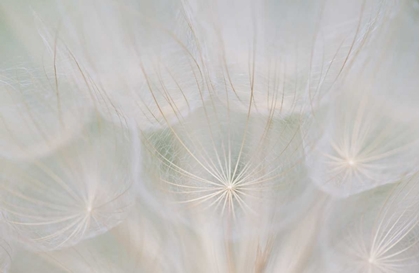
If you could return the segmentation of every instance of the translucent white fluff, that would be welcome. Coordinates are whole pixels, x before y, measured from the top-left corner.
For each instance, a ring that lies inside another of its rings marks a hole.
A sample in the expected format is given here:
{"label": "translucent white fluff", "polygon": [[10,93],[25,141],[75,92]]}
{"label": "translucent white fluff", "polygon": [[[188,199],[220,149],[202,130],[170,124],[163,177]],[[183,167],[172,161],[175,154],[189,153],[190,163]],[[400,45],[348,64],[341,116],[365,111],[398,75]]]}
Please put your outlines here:
{"label": "translucent white fluff", "polygon": [[10,267],[12,263],[14,256],[14,252],[15,250],[12,244],[4,238],[4,234],[0,232],[0,272],[9,272]]}
{"label": "translucent white fluff", "polygon": [[[154,207],[159,211],[170,209],[169,218],[179,218],[196,228],[200,229],[207,225],[216,225],[211,232],[224,234],[233,237],[241,236],[245,233],[254,233],[264,226],[268,228],[277,229],[284,226],[299,215],[300,211],[310,204],[312,189],[306,175],[300,126],[302,117],[298,115],[284,119],[277,119],[256,114],[249,115],[231,110],[217,100],[209,100],[206,105],[178,124],[167,129],[144,135],[143,140],[146,153],[144,159],[145,171],[149,176],[142,178],[141,194],[155,202]],[[291,208],[295,213],[289,214]],[[259,226],[254,225],[258,222]]]}
{"label": "translucent white fluff", "polygon": [[418,174],[397,184],[380,187],[362,194],[351,197],[345,200],[332,203],[332,209],[326,224],[325,235],[325,265],[328,270],[323,272],[364,272],[378,273],[403,272],[418,272],[418,225],[419,221],[418,214]]}
{"label": "translucent white fluff", "polygon": [[165,1],[120,1],[77,1],[73,3],[58,3],[58,10],[62,15],[61,24],[44,23],[43,32],[49,44],[53,45],[58,37],[61,52],[70,59],[74,58],[85,75],[77,80],[81,86],[88,82],[95,99],[96,106],[106,118],[119,123],[123,119],[134,120],[141,130],[164,127],[177,121],[195,109],[207,95],[203,57],[187,19],[182,13],[182,3],[177,1],[169,3]]}
{"label": "translucent white fluff", "polygon": [[131,146],[130,137],[126,132],[118,130],[96,118],[87,125],[79,136],[64,146],[57,148],[54,152],[30,161],[2,161],[2,172],[0,176],[0,205],[1,219],[7,226],[14,239],[18,241],[26,247],[37,250],[51,250],[73,245],[84,239],[107,231],[124,219],[133,201],[130,189],[132,183],[130,159]]}
{"label": "translucent white fluff", "polygon": [[342,197],[354,194],[386,184],[396,182],[405,177],[409,177],[418,171],[418,98],[418,82],[414,81],[413,73],[417,75],[418,66],[408,52],[414,52],[409,32],[401,31],[402,28],[412,30],[413,26],[404,13],[398,13],[377,29],[377,35],[359,56],[352,68],[347,74],[345,79],[339,81],[334,91],[330,95],[330,101],[321,109],[312,113],[311,128],[308,133],[307,144],[307,162],[313,181],[323,190],[333,195]]}
{"label": "translucent white fluff", "polygon": [[[184,272],[178,269],[177,262],[171,258],[182,249],[178,247],[184,243],[189,244],[189,242],[176,241],[177,248],[172,252],[165,250],[169,245],[174,244],[176,230],[168,233],[162,229],[161,222],[152,215],[140,204],[134,204],[133,209],[120,224],[106,233],[83,241],[73,247],[46,252],[41,252],[35,253],[27,251],[21,251],[15,258],[16,262],[11,269],[11,272],[27,272],[31,270],[35,272],[59,272],[63,270],[67,272],[90,273],[114,273],[137,272]],[[190,261],[191,265],[195,261]]]}
{"label": "translucent white fluff", "polygon": [[216,93],[231,106],[246,112],[250,103],[254,106],[252,111],[269,116],[272,110],[278,116],[284,116],[293,113],[307,112],[319,105],[327,93],[332,92],[331,88],[339,77],[351,64],[376,26],[389,11],[388,5],[380,1],[326,1],[322,3],[315,1],[305,2],[291,1],[192,1],[190,11],[195,21],[199,39],[206,45],[206,50],[212,62],[209,68],[214,84]]}
{"label": "translucent white fluff", "polygon": [[368,94],[369,90],[362,84],[355,83],[348,93],[337,99],[326,116],[327,123],[315,123],[322,132],[321,138],[309,146],[308,151],[307,163],[310,168],[311,178],[322,190],[334,195],[343,197],[364,191],[382,185],[399,181],[403,177],[412,175],[418,170],[418,160],[416,156],[418,148],[418,128],[416,120],[408,116],[402,120],[398,112],[373,96]]}
{"label": "translucent white fluff", "polygon": [[[0,156],[12,159],[21,159],[41,156],[62,145],[80,132],[81,126],[88,116],[90,110],[91,102],[84,92],[75,85],[68,70],[61,66],[49,69],[20,67],[16,69],[0,71]],[[68,74],[62,74],[63,70]]]}
{"label": "translucent white fluff", "polygon": [[0,273],[46,272],[51,273],[216,273],[418,273],[418,93],[418,1],[366,0],[0,0]]}

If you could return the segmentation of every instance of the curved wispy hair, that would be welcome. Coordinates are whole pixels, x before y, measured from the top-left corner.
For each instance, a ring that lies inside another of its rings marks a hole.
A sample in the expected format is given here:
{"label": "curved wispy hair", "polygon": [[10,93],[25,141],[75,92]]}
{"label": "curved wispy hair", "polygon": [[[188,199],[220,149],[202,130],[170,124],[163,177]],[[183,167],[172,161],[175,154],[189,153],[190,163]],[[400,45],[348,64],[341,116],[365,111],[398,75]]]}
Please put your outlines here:
{"label": "curved wispy hair", "polygon": [[13,267],[13,272],[25,272],[30,269],[39,272],[78,272],[83,273],[162,272],[234,272],[269,272],[273,270],[282,269],[288,272],[302,272],[309,264],[312,251],[316,241],[320,218],[325,198],[320,198],[323,200],[313,207],[308,215],[299,221],[299,229],[290,228],[282,234],[272,233],[262,237],[249,237],[239,241],[227,248],[224,240],[180,226],[174,226],[172,230],[165,229],[154,215],[139,204],[121,224],[107,233],[84,241],[76,246],[56,251],[35,253],[22,252],[15,258],[26,262],[16,262]]}
{"label": "curved wispy hair", "polygon": [[393,185],[382,186],[362,194],[354,196],[342,201],[333,202],[329,218],[326,222],[325,237],[325,263],[328,270],[323,272],[381,272],[385,273],[392,272],[418,272],[418,249],[419,239],[418,234],[419,214],[418,209],[419,205],[418,194],[418,174]]}
{"label": "curved wispy hair", "polygon": [[[179,214],[180,219],[198,228],[216,224],[213,233],[221,232],[229,237],[251,232],[261,231],[265,228],[278,228],[298,216],[301,209],[311,204],[311,196],[310,192],[314,190],[306,175],[301,129],[302,115],[296,115],[283,119],[251,113],[252,103],[248,113],[234,111],[219,100],[212,96],[200,110],[195,111],[191,116],[166,129],[151,133],[144,133],[142,138],[145,153],[143,157],[145,168],[139,191],[145,198],[156,199],[154,207],[162,211],[165,203],[170,209],[172,218]],[[288,213],[293,208],[295,214]]]}
{"label": "curved wispy hair", "polygon": [[12,159],[25,159],[44,155],[63,144],[79,133],[83,124],[88,118],[91,106],[91,101],[87,96],[86,91],[78,88],[72,79],[71,70],[67,69],[67,65],[57,66],[32,67],[26,63],[21,66],[0,71],[0,156]]}
{"label": "curved wispy hair", "polygon": [[209,56],[214,61],[208,68],[215,81],[215,93],[222,97],[224,101],[229,101],[231,107],[247,112],[249,103],[253,104],[252,112],[268,115],[273,111],[275,116],[282,117],[292,113],[308,112],[322,103],[338,78],[347,70],[377,26],[389,12],[389,6],[381,1],[328,1],[191,1],[189,10],[195,19],[196,33],[201,33]]}
{"label": "curved wispy hair", "polygon": [[[208,92],[217,94],[234,107],[247,112],[250,100],[254,106],[251,111],[267,115],[274,109],[276,117],[309,110],[321,103],[339,77],[353,61],[375,28],[389,12],[389,5],[378,1],[359,1],[346,5],[339,3],[304,3],[289,1],[281,3],[258,1],[236,1],[208,3],[204,1],[125,1],[121,2],[107,1],[107,5],[91,0],[83,3],[61,2],[56,5],[61,17],[59,23],[42,22],[41,32],[49,47],[56,49],[76,60],[78,67],[85,75],[78,80],[83,87],[87,81],[96,94],[99,110],[107,117],[118,122],[123,118],[134,119],[142,130],[165,127],[168,123],[173,123],[200,107]],[[345,16],[337,18],[325,8],[328,4],[340,8]]]}
{"label": "curved wispy hair", "polygon": [[[318,49],[316,44],[321,42],[331,22],[340,22],[337,18],[319,22],[322,6],[310,6],[302,15],[311,18],[300,25],[295,25],[292,32],[289,28],[294,20],[301,21],[287,16],[288,12],[301,10],[300,4],[283,3],[277,6],[273,3],[251,2],[237,3],[233,1],[226,4],[215,2],[213,7],[199,1],[183,6],[191,18],[193,33],[206,32],[206,51],[209,57],[216,60],[215,65],[207,65],[208,99],[203,99],[201,108],[186,118],[182,117],[174,124],[167,122],[168,129],[144,135],[143,141],[151,159],[148,167],[150,175],[141,180],[148,185],[140,189],[143,194],[150,192],[150,187],[160,188],[160,200],[171,200],[191,209],[199,211],[197,215],[203,218],[200,222],[226,215],[231,215],[224,219],[227,226],[251,227],[255,219],[247,217],[253,214],[271,221],[270,226],[280,226],[288,222],[287,214],[291,217],[298,216],[286,213],[292,206],[297,210],[295,197],[310,199],[304,193],[311,188],[306,176],[305,159],[305,143],[312,145],[312,137],[307,143],[302,140],[307,137],[308,131],[301,132],[301,126],[310,116],[309,109],[326,94],[320,90],[327,92],[360,49],[377,21],[382,17],[383,7],[379,2],[370,6],[362,2],[347,16],[360,19],[352,21],[344,27],[346,34],[332,35],[337,42],[326,42],[335,49]],[[213,209],[213,216],[201,213],[204,209]],[[276,21],[275,10],[286,16]],[[237,15],[228,11],[236,8],[240,11]],[[210,17],[199,21],[201,13]],[[302,106],[301,100],[307,103],[311,101],[312,105]],[[246,220],[236,218],[243,212]],[[200,41],[203,37],[198,34],[195,38]],[[154,206],[162,208],[160,201]],[[298,79],[301,74],[305,79]]]}
{"label": "curved wispy hair", "polygon": [[6,234],[7,233],[3,232],[3,227],[0,227],[0,272],[8,272],[12,263],[14,252],[15,250],[12,244],[10,244],[5,238]]}
{"label": "curved wispy hair", "polygon": [[95,97],[95,105],[105,118],[120,124],[122,119],[133,120],[141,130],[147,130],[165,127],[183,117],[198,107],[206,96],[204,62],[204,54],[194,38],[194,34],[185,15],[183,15],[181,2],[175,1],[125,1],[121,2],[113,1],[93,1],[57,2],[57,9],[62,15],[59,22],[54,25],[42,21],[41,28],[44,38],[51,47],[57,47],[60,52],[76,62],[83,75],[77,79],[80,86],[88,86]]}
{"label": "curved wispy hair", "polygon": [[321,189],[333,195],[343,197],[354,194],[386,184],[396,182],[405,177],[412,176],[418,169],[418,119],[411,115],[407,115],[403,118],[393,105],[370,92],[375,86],[370,82],[363,82],[363,78],[359,77],[357,83],[355,78],[351,78],[352,85],[343,85],[348,87],[336,100],[324,116],[325,121],[316,123],[317,127],[311,132],[322,132],[322,137],[310,148],[306,160],[310,170],[310,177]]}
{"label": "curved wispy hair", "polygon": [[[0,23],[7,22],[23,49],[22,61],[0,61],[0,272],[95,272],[99,273],[156,272],[283,272],[287,273],[340,272],[416,272],[418,257],[418,104],[412,100],[418,96],[416,45],[411,40],[418,23],[411,1],[377,0],[281,0],[155,0],[48,0],[34,5],[32,26],[25,26],[27,14],[16,1],[4,0],[0,4]],[[41,50],[32,32],[43,41]]]}
{"label": "curved wispy hair", "polygon": [[130,134],[116,129],[98,118],[94,118],[90,123],[86,124],[84,130],[76,138],[46,155],[27,161],[1,161],[0,188],[0,219],[6,226],[9,235],[25,247],[36,250],[51,250],[73,245],[86,238],[106,232],[123,220],[133,201],[133,195],[130,190],[132,183]]}
{"label": "curved wispy hair", "polygon": [[[409,76],[401,83],[401,76],[408,75],[418,70],[418,64],[408,59],[409,58],[401,47],[414,48],[412,44],[407,44],[407,34],[401,34],[400,27],[410,27],[401,14],[391,20],[393,28],[387,24],[378,29],[377,36],[360,56],[346,76],[335,89],[334,95],[330,97],[330,103],[313,112],[314,116],[308,123],[308,134],[312,138],[306,138],[308,151],[306,160],[310,171],[310,177],[322,190],[336,196],[343,197],[365,191],[382,185],[399,181],[405,177],[409,177],[418,171],[418,101],[413,101],[413,97],[418,96],[418,83],[413,82]],[[405,68],[400,68],[401,60],[405,60]],[[392,34],[402,38],[397,42]]]}
{"label": "curved wispy hair", "polygon": [[173,254],[165,250],[168,244],[167,240],[171,240],[174,235],[170,233],[163,232],[163,228],[157,220],[146,210],[139,204],[134,204],[133,209],[128,213],[128,217],[123,220],[120,224],[106,233],[87,239],[72,247],[46,252],[37,252],[21,251],[16,257],[17,262],[21,259],[25,261],[24,263],[15,263],[12,268],[13,272],[27,272],[30,270],[37,272],[69,272],[92,273],[155,272],[182,272],[175,266],[171,267],[171,263],[170,259]]}

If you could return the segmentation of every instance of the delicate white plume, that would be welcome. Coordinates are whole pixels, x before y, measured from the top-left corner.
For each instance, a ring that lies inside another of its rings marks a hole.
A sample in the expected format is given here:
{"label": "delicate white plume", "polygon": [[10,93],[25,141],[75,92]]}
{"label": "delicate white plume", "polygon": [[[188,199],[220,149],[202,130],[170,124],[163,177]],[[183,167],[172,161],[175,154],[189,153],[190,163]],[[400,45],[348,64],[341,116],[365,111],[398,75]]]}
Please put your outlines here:
{"label": "delicate white plume", "polygon": [[192,273],[236,272],[333,273],[412,273],[418,271],[418,42],[418,4],[411,1],[375,0],[211,0],[66,0],[24,1],[3,0],[0,4],[0,273],[54,272],[103,273],[151,272]]}

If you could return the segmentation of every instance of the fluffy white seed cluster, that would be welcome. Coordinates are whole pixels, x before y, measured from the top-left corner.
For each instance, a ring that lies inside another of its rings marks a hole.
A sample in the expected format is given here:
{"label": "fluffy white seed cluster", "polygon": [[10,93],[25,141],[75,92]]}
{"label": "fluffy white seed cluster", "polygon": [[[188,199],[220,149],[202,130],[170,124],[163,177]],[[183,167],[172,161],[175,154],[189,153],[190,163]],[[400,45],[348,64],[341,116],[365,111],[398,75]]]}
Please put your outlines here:
{"label": "fluffy white seed cluster", "polygon": [[154,272],[192,272],[379,273],[418,272],[419,217],[418,208],[418,5],[415,1],[371,0],[211,0],[71,0],[21,1],[5,0],[0,3],[0,273],[46,272],[109,273]]}

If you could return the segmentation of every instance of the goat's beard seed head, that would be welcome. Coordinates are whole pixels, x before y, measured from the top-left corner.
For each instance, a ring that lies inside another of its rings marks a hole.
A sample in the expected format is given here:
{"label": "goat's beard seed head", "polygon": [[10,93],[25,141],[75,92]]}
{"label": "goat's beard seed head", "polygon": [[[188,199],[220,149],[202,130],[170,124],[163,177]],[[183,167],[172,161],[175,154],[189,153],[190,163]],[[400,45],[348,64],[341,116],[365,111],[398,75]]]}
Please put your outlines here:
{"label": "goat's beard seed head", "polygon": [[[352,79],[352,84],[336,99],[334,104],[324,113],[318,114],[318,121],[309,126],[308,134],[320,137],[314,143],[314,137],[308,140],[306,161],[312,180],[324,191],[339,197],[344,197],[362,192],[385,184],[398,182],[404,177],[410,177],[417,172],[418,161],[416,155],[418,148],[418,133],[416,128],[417,118],[411,114],[407,114],[392,107],[386,100],[374,96],[372,91],[375,87],[368,82],[361,84]],[[402,116],[406,117],[401,120]]]}
{"label": "goat's beard seed head", "polygon": [[[160,201],[156,204],[159,210],[164,203],[171,208],[170,216],[190,225],[196,225],[200,222],[213,224],[234,227],[235,233],[228,236],[243,236],[242,232],[257,232],[264,225],[269,229],[280,229],[284,224],[296,219],[301,211],[311,204],[313,189],[308,179],[304,164],[300,116],[292,116],[286,119],[277,119],[260,115],[249,116],[241,112],[236,113],[227,109],[220,102],[212,101],[172,128],[145,135],[143,139],[147,173],[140,188],[143,194],[152,194]],[[250,228],[252,223],[260,223],[259,227]],[[293,208],[295,212],[292,216],[288,212]],[[302,202],[301,198],[306,198],[306,202]]]}
{"label": "goat's beard seed head", "polygon": [[[201,102],[207,98],[208,92],[204,67],[204,57],[197,42],[190,40],[191,31],[188,27],[186,19],[176,15],[181,7],[174,7],[174,12],[166,12],[155,17],[146,13],[155,9],[161,10],[160,3],[140,3],[138,9],[120,4],[108,2],[115,10],[98,7],[93,1],[84,4],[82,9],[68,2],[61,7],[64,11],[59,31],[59,38],[57,42],[55,30],[43,22],[43,35],[48,47],[53,48],[70,59],[79,71],[79,76],[76,80],[78,85],[86,91],[95,101],[94,107],[107,119],[124,126],[127,120],[133,120],[141,130],[159,129],[175,123],[186,116],[199,106]],[[80,15],[77,10],[83,14],[84,21],[77,20]],[[85,14],[89,11],[93,14]]]}
{"label": "goat's beard seed head", "polygon": [[0,191],[2,212],[1,218],[10,236],[21,243],[25,247],[36,250],[52,250],[75,245],[80,241],[105,232],[112,228],[123,220],[134,202],[132,193],[130,189],[133,182],[131,174],[130,154],[131,148],[128,141],[129,134],[122,131],[116,131],[114,127],[97,118],[84,128],[83,137],[77,137],[51,154],[28,161],[20,161],[14,162],[2,160],[3,169],[1,174]]}
{"label": "goat's beard seed head", "polygon": [[[59,1],[43,9],[34,1],[34,16],[18,17],[22,7],[6,0],[0,4],[2,15],[22,44],[11,52],[23,51],[23,62],[0,60],[0,272],[122,272],[400,272],[414,272],[418,265],[418,103],[418,58],[413,58],[419,46],[411,41],[417,29],[413,3],[388,0],[265,1],[237,0],[194,1],[162,0],[115,0]],[[42,47],[35,42],[33,33],[38,33]]]}
{"label": "goat's beard seed head", "polygon": [[[264,4],[253,1],[228,1],[216,1],[209,5],[202,1],[192,13],[197,16],[197,30],[206,31],[205,42],[208,56],[214,61],[207,67],[214,77],[215,93],[234,110],[269,115],[274,111],[276,116],[283,117],[293,113],[308,113],[328,101],[328,96],[336,81],[351,65],[354,57],[358,55],[369,37],[374,36],[374,29],[391,11],[375,1],[347,6],[343,3],[329,2],[331,10],[326,10],[317,2],[305,3],[305,7],[300,3],[270,1]],[[331,7],[335,6],[342,11],[340,19],[336,17],[337,10]],[[253,106],[248,110],[251,101]],[[206,20],[199,20],[203,16]]]}
{"label": "goat's beard seed head", "polygon": [[89,118],[91,103],[86,93],[74,84],[71,73],[62,65],[54,70],[53,68],[29,67],[20,67],[2,74],[0,82],[0,156],[12,159],[27,159],[45,155],[64,144],[73,137],[78,135],[83,125]]}
{"label": "goat's beard seed head", "polygon": [[14,246],[9,242],[4,239],[6,234],[1,227],[0,232],[1,237],[0,242],[0,270],[3,272],[7,272],[10,268],[12,261],[12,256],[14,253]]}
{"label": "goat's beard seed head", "polygon": [[[331,226],[331,232],[328,236],[326,247],[331,259],[329,263],[329,272],[343,271],[348,272],[391,272],[397,270],[412,272],[417,267],[418,253],[418,174],[404,179],[400,184],[382,186],[334,204],[331,208],[327,224]],[[358,203],[364,205],[354,205]]]}

